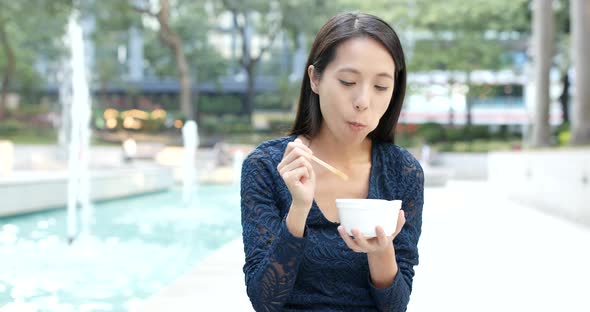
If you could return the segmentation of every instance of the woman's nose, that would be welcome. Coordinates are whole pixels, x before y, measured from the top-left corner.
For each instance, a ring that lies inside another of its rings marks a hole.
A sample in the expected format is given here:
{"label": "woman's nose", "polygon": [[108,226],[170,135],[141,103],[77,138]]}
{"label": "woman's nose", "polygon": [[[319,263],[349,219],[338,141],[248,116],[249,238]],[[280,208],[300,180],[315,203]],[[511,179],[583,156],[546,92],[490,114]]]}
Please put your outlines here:
{"label": "woman's nose", "polygon": [[369,94],[366,90],[362,90],[358,96],[357,97],[353,105],[354,105],[355,110],[359,111],[363,111],[367,109],[369,105]]}

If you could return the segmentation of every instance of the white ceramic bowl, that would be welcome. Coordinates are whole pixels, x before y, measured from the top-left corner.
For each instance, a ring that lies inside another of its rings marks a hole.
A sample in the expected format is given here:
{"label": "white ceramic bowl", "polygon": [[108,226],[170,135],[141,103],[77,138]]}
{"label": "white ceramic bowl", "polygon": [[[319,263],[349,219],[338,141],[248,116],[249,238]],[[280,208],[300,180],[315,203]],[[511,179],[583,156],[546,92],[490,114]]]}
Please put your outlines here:
{"label": "white ceramic bowl", "polygon": [[387,235],[392,235],[396,230],[398,215],[402,202],[401,200],[392,200],[392,201],[377,199],[336,199],[336,205],[338,209],[340,222],[345,228],[348,234],[352,236],[352,228],[358,228],[365,237],[376,237],[375,229],[379,224],[384,230]]}

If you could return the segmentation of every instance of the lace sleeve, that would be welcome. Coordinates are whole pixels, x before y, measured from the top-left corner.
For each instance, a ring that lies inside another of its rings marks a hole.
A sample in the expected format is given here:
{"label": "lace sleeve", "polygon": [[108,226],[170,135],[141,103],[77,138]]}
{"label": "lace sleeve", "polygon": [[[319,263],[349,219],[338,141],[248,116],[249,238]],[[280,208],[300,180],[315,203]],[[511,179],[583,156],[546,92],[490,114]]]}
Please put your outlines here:
{"label": "lace sleeve", "polygon": [[421,233],[424,186],[424,176],[423,171],[419,163],[414,157],[407,153],[402,160],[401,175],[401,183],[406,187],[402,199],[402,207],[406,216],[406,222],[400,233],[396,237],[393,242],[395,249],[398,272],[391,286],[383,289],[375,288],[371,282],[371,293],[376,302],[377,308],[381,311],[401,312],[406,311],[412,289],[412,284],[414,275],[414,271],[413,267],[418,264],[418,250],[417,245]]}
{"label": "lace sleeve", "polygon": [[294,237],[286,227],[285,217],[281,217],[277,205],[275,187],[272,170],[276,170],[269,157],[265,157],[261,151],[254,151],[244,162],[242,171],[241,192],[241,207],[245,260],[244,271],[248,295],[256,311],[277,311],[281,310],[292,290],[303,254],[305,239]]}

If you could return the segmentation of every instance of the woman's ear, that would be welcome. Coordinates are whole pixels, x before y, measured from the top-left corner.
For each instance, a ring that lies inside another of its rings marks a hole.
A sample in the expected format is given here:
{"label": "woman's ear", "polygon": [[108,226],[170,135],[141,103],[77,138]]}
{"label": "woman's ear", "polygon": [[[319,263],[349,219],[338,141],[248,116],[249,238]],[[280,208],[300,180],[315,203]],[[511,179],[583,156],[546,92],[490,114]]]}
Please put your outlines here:
{"label": "woman's ear", "polygon": [[315,68],[313,65],[309,65],[308,69],[308,75],[310,80],[310,84],[311,88],[314,93],[319,94],[318,87],[318,85],[319,81],[314,72],[315,72]]}

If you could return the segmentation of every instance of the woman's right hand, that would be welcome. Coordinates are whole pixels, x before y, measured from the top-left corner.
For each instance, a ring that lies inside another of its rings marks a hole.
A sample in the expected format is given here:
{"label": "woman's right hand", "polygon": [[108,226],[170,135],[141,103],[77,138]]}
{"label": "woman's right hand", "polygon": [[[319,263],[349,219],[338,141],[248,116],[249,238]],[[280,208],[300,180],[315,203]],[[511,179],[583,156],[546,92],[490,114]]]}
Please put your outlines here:
{"label": "woman's right hand", "polygon": [[313,201],[316,183],[316,176],[311,163],[311,156],[312,152],[299,138],[288,144],[282,159],[277,168],[282,178],[290,191],[292,198],[292,207],[296,207],[299,209],[304,209],[305,215],[310,210]]}

